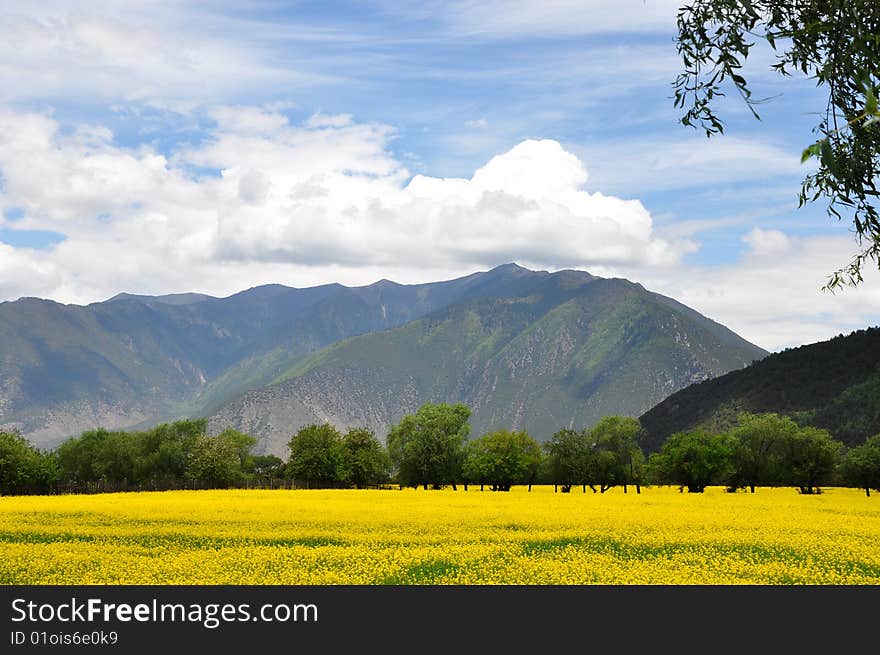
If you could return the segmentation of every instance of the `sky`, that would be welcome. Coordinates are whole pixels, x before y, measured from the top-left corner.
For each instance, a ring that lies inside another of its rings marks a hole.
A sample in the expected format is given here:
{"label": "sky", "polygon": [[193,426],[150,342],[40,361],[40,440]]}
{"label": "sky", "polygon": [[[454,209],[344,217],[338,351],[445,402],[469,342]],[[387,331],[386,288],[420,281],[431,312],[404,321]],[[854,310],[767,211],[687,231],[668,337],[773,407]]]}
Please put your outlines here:
{"label": "sky", "polygon": [[192,291],[224,296],[268,282],[303,287],[332,282],[358,286],[384,279],[412,283],[449,279],[509,262],[540,270],[581,269],[605,277],[624,277],[679,300],[770,351],[797,346],[880,323],[880,277],[871,269],[859,289],[821,291],[830,273],[847,264],[858,248],[850,224],[829,219],[821,202],[798,209],[800,182],[812,168],[799,160],[825,99],[812,80],[780,77],[769,69],[774,53],[756,46],[746,71],[756,98],[767,98],[756,121],[734,93],[718,104],[726,134],[712,138],[680,124],[670,96],[680,65],[674,40],[677,0],[500,0],[304,2],[179,2],[175,0],[121,2],[5,0],[0,8],[0,302],[33,295],[75,305],[101,301],[121,292],[156,294]]}

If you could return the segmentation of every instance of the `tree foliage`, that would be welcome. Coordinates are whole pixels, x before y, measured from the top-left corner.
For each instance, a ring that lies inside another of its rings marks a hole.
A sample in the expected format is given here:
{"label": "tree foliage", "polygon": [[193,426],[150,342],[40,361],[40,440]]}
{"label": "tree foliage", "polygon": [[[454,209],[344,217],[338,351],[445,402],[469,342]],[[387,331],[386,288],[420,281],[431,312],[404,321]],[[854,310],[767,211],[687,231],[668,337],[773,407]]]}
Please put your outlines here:
{"label": "tree foliage", "polygon": [[731,449],[729,440],[726,435],[712,434],[703,429],[697,429],[692,431],[670,435],[659,452],[652,455],[649,461],[652,476],[656,482],[677,484],[682,487],[686,487],[690,493],[702,493],[708,485],[720,483],[729,470]]}
{"label": "tree foliage", "polygon": [[288,473],[295,480],[304,481],[308,487],[323,487],[334,486],[343,475],[342,468],[343,463],[342,436],[334,426],[326,423],[305,426],[292,436],[289,442],[290,456],[288,464]]}
{"label": "tree foliage", "polygon": [[553,435],[544,445],[547,455],[550,473],[555,484],[562,485],[562,492],[569,492],[572,486],[589,484],[593,478],[592,471],[593,461],[589,442],[584,432],[576,431],[570,428],[562,428]]}
{"label": "tree foliage", "polygon": [[643,481],[644,469],[644,456],[639,444],[643,430],[637,418],[619,416],[605,416],[590,431],[588,436],[595,454],[595,482],[603,492],[614,486],[622,485],[626,491],[627,485],[635,485],[638,492]]}
{"label": "tree foliage", "polygon": [[863,444],[848,451],[842,463],[842,473],[845,482],[855,487],[864,489],[868,497],[872,488],[880,492],[880,435],[874,435]]}
{"label": "tree foliage", "polygon": [[391,427],[387,439],[388,451],[401,483],[407,485],[439,488],[447,484],[455,485],[461,479],[466,440],[469,432],[470,409],[462,404],[425,404],[413,415],[406,416],[396,425]]}
{"label": "tree foliage", "polygon": [[137,434],[137,453],[135,464],[134,479],[139,482],[151,483],[160,487],[185,478],[190,450],[198,437],[206,434],[207,424],[206,419],[186,419],[167,424],[161,424],[149,430]]}
{"label": "tree foliage", "polygon": [[869,260],[880,266],[880,218],[877,205],[880,174],[880,113],[878,109],[878,87],[880,83],[880,4],[874,0],[816,0],[793,2],[786,0],[693,0],[679,9],[677,20],[677,43],[683,69],[675,81],[675,106],[685,111],[680,121],[685,125],[703,128],[707,136],[723,133],[724,125],[715,111],[717,99],[732,87],[744,100],[756,118],[756,106],[763,101],[754,99],[742,69],[756,43],[764,40],[777,56],[771,69],[784,76],[799,74],[810,78],[827,91],[827,101],[815,130],[818,139],[805,149],[801,159],[818,158],[818,171],[805,177],[800,194],[800,205],[825,198],[831,217],[852,219],[860,250],[851,262],[830,275],[827,289],[862,282],[862,266]]}
{"label": "tree foliage", "polygon": [[537,442],[524,431],[497,430],[488,433],[466,445],[463,473],[466,480],[491,485],[492,491],[509,491],[512,485],[518,483],[531,484],[537,474],[541,459],[541,449]]}
{"label": "tree foliage", "polygon": [[229,429],[214,437],[201,434],[196,436],[188,455],[187,477],[204,483],[213,487],[226,487],[245,478],[245,471],[249,468],[251,461],[249,452],[255,441],[251,436]]}
{"label": "tree foliage", "polygon": [[741,413],[739,419],[739,426],[731,431],[731,476],[727,485],[732,488],[747,487],[754,493],[756,486],[779,483],[785,476],[782,461],[783,447],[799,430],[798,425],[789,417],[781,417],[775,413],[759,414]]}
{"label": "tree foliage", "polygon": [[33,493],[46,491],[55,481],[57,477],[57,471],[54,456],[49,453],[45,453],[35,448],[23,437],[15,432],[0,431],[0,495],[16,493]]}
{"label": "tree foliage", "polygon": [[387,479],[390,468],[390,460],[386,451],[373,432],[365,428],[350,428],[341,439],[342,460],[340,473],[342,480],[361,488],[382,482]]}
{"label": "tree foliage", "polygon": [[827,431],[810,426],[806,426],[786,436],[782,445],[782,464],[786,481],[797,487],[801,494],[814,494],[820,492],[820,486],[827,483],[834,472],[843,444],[832,439]]}
{"label": "tree foliage", "polygon": [[568,428],[560,429],[545,445],[548,455],[550,473],[555,483],[562,485],[563,492],[569,491],[573,485],[581,485],[584,489],[588,486],[594,491],[605,492],[616,485],[636,485],[638,491],[643,480],[644,466],[644,457],[639,444],[643,431],[638,420],[630,417],[608,416],[603,418],[591,429],[579,431]]}

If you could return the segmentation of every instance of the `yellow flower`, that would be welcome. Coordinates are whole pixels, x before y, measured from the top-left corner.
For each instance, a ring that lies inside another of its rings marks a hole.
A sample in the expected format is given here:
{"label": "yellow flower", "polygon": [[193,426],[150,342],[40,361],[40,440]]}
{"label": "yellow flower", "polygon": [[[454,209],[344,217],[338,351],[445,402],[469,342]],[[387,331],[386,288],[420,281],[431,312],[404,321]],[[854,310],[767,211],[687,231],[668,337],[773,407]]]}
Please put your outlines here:
{"label": "yellow flower", "polygon": [[187,491],[76,496],[0,497],[0,584],[756,584],[880,584],[880,503],[854,489],[829,489],[822,496],[802,497],[790,489],[759,489],[757,494],[729,494],[715,487],[700,495],[678,493],[677,488],[644,488],[640,494],[622,492],[554,494],[552,488],[535,487],[531,493],[521,487],[508,492],[335,490],[265,491]]}

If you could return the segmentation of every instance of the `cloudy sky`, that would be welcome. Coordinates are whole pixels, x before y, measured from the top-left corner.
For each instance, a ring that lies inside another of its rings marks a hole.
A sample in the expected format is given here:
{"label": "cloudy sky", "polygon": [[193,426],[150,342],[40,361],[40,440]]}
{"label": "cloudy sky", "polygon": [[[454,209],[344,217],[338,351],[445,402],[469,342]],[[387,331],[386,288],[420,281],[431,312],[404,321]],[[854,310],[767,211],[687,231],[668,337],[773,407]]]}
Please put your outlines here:
{"label": "cloudy sky", "polygon": [[677,0],[502,0],[303,2],[118,2],[5,0],[0,8],[0,301],[32,295],[78,305],[105,299],[121,291],[151,294],[196,291],[222,296],[266,282],[302,287],[331,281],[365,285],[384,277],[406,283],[447,279],[511,261],[536,269],[579,268],[598,275],[626,277],[674,297],[772,351],[880,323],[880,276],[871,274],[857,291],[821,292],[828,274],[847,263],[856,247],[849,225],[829,220],[822,205],[796,208],[800,181],[809,168],[798,162],[824,101],[811,81],[779,79],[767,69],[773,54],[757,49],[749,75],[756,97],[768,97],[759,122],[732,96],[721,105],[727,134],[712,139],[680,125],[670,97],[679,64],[673,39]]}

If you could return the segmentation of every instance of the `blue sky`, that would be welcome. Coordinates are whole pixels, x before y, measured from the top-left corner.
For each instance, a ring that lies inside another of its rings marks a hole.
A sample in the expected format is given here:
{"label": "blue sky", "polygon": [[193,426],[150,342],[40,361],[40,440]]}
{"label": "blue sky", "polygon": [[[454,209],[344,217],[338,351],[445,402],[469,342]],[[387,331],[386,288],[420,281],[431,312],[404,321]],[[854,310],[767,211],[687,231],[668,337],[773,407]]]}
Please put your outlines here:
{"label": "blue sky", "polygon": [[799,183],[809,168],[798,162],[824,99],[811,80],[778,78],[769,69],[773,53],[757,48],[747,72],[756,98],[769,97],[757,122],[734,93],[720,105],[727,134],[712,139],[680,125],[670,96],[679,63],[673,39],[677,0],[550,0],[543,2],[247,2],[34,3],[9,0],[0,15],[0,300],[32,295],[83,304],[124,292],[155,293],[198,291],[223,295],[270,281],[299,286],[332,281],[361,285],[385,277],[408,283],[447,278],[511,261],[543,269],[578,268],[632,279],[690,305],[770,350],[813,341],[878,322],[880,298],[873,274],[862,288],[833,295],[819,291],[828,273],[845,264],[856,249],[848,226],[828,219],[821,204],[797,210]]}

